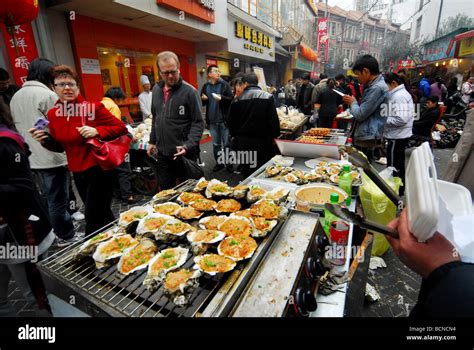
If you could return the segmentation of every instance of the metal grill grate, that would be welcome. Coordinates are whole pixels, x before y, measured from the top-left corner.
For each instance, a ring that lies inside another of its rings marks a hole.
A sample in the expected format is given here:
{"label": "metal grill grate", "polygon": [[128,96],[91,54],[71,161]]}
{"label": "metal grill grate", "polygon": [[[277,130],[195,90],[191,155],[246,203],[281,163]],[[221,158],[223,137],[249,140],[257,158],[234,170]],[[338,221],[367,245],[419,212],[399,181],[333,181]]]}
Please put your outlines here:
{"label": "metal grill grate", "polygon": [[[114,222],[85,238],[81,241],[59,252],[38,264],[41,271],[45,276],[51,289],[63,294],[66,289],[77,292],[85,299],[87,305],[82,305],[81,310],[87,313],[96,312],[112,316],[133,317],[193,317],[200,314],[211,301],[219,300],[224,303],[222,296],[246,283],[253,273],[247,273],[256,267],[273,239],[278,233],[283,222],[280,222],[268,236],[260,242],[258,251],[250,261],[239,262],[236,268],[230,273],[211,276],[204,274],[199,278],[199,286],[192,292],[188,304],[184,307],[177,306],[164,294],[161,286],[151,294],[143,284],[148,269],[140,270],[124,278],[119,278],[117,271],[117,264],[98,270],[92,258],[87,258],[77,262],[73,261],[76,252],[83,243],[98,233],[109,229],[117,223]],[[190,191],[198,181],[189,180],[176,188],[179,192]],[[158,244],[159,251],[168,248],[184,245],[184,238],[175,242]],[[194,264],[193,256],[190,251],[186,263],[181,267],[191,269]],[[208,251],[216,253],[216,247],[212,247]]]}
{"label": "metal grill grate", "polygon": [[[164,295],[161,287],[151,294],[142,283],[147,273],[147,269],[141,270],[122,279],[118,278],[116,264],[97,271],[93,259],[86,259],[77,264],[72,261],[73,252],[77,249],[73,248],[59,253],[53,259],[49,259],[42,263],[42,267],[55,276],[58,280],[69,283],[80,289],[92,298],[111,307],[117,312],[126,317],[158,317],[165,316],[182,317],[193,317],[213,293],[221,284],[222,277],[204,275],[200,279],[200,286],[194,290],[186,307],[176,307],[168,297]],[[194,265],[193,257],[190,253],[188,259],[183,267],[190,268]],[[177,242],[170,244],[163,244],[159,246],[159,250],[178,246]]]}

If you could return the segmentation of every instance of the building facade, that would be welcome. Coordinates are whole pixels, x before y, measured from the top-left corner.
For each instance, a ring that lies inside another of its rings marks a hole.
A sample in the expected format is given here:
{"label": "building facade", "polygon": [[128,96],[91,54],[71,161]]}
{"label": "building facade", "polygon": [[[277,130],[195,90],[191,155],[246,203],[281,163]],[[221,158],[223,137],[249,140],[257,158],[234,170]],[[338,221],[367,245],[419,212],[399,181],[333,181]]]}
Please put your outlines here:
{"label": "building facade", "polygon": [[474,18],[474,3],[470,0],[417,0],[416,8],[416,12],[412,18],[411,27],[410,43],[419,44],[429,41],[434,40],[439,32],[439,30],[450,17],[455,17],[459,14],[463,14]]}
{"label": "building facade", "polygon": [[[383,62],[383,50],[386,43],[394,41],[396,35],[402,38],[408,42],[408,34],[401,30],[400,26],[387,20],[371,16],[360,11],[344,10],[336,6],[334,7],[328,6],[328,23],[329,45],[328,56],[326,60],[322,59],[320,70],[326,72],[330,75],[347,72],[353,64],[358,56],[369,54],[375,57],[379,62]],[[326,14],[326,6],[319,8],[319,17],[324,17]],[[324,53],[320,52],[320,57],[324,57]],[[382,67],[387,70],[391,68],[390,67]]]}

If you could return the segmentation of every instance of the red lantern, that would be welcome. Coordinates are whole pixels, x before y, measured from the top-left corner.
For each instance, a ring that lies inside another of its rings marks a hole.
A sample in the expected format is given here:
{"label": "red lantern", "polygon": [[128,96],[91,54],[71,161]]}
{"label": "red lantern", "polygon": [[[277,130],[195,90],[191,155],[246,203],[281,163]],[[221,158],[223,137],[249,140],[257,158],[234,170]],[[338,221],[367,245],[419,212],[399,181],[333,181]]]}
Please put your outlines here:
{"label": "red lantern", "polygon": [[0,7],[0,22],[5,24],[8,27],[12,27],[16,25],[19,25],[33,21],[37,17],[39,10],[39,5],[38,0],[2,0],[2,3]]}
{"label": "red lantern", "polygon": [[38,0],[1,0],[2,2],[0,9],[0,23],[5,24],[7,32],[10,34],[13,39],[15,47],[16,54],[18,55],[18,50],[16,45],[15,32],[15,26],[31,22],[38,16],[39,9],[39,5]]}

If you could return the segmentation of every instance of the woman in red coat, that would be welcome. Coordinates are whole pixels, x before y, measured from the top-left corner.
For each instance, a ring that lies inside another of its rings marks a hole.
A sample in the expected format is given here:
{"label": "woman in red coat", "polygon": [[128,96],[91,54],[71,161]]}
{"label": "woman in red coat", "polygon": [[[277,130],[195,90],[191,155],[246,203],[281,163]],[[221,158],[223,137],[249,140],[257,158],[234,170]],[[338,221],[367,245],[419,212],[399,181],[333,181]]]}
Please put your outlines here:
{"label": "woman in red coat", "polygon": [[78,84],[78,77],[72,69],[64,65],[52,67],[52,76],[54,88],[60,99],[48,113],[49,127],[49,133],[34,128],[30,130],[34,138],[50,151],[65,152],[67,157],[70,170],[73,174],[77,189],[85,206],[86,234],[90,234],[113,221],[114,216],[111,210],[111,203],[113,192],[114,175],[113,171],[104,171],[98,164],[90,148],[86,143],[87,139],[97,137],[103,140],[111,140],[127,134],[127,130],[123,122],[114,117],[100,102],[87,102],[80,95],[80,90]]}

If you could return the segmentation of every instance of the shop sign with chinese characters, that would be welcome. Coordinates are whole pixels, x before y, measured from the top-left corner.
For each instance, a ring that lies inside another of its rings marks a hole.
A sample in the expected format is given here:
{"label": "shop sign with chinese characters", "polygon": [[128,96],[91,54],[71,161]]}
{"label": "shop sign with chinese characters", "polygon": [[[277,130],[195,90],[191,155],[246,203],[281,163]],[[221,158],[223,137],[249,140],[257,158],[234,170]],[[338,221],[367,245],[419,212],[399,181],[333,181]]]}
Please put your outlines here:
{"label": "shop sign with chinese characters", "polygon": [[317,46],[317,50],[320,54],[320,62],[325,63],[327,62],[328,58],[329,45],[328,40],[329,40],[328,31],[328,18],[319,18],[318,21],[318,25]]}
{"label": "shop sign with chinese characters", "polygon": [[4,42],[6,43],[8,55],[10,60],[13,71],[13,77],[16,85],[21,86],[26,80],[30,64],[38,55],[36,44],[31,24],[23,24],[21,25],[17,25],[13,27],[14,37],[9,33],[7,31],[5,26],[1,24],[1,28],[3,35]]}
{"label": "shop sign with chinese characters", "polygon": [[244,44],[244,48],[261,53],[264,53],[264,48],[273,49],[273,38],[242,23],[236,20],[235,25],[235,34],[237,38],[243,39],[250,42]]}
{"label": "shop sign with chinese characters", "polygon": [[175,10],[182,11],[187,14],[198,19],[208,23],[215,23],[215,18],[216,0],[156,0],[156,3],[160,6],[164,6]]}

